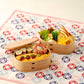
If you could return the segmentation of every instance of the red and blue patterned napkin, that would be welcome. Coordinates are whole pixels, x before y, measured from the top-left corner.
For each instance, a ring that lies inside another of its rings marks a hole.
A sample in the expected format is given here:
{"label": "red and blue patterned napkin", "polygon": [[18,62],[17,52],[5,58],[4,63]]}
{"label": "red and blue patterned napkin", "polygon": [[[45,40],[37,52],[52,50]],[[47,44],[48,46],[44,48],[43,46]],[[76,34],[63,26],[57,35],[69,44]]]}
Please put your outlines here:
{"label": "red and blue patterned napkin", "polygon": [[[21,11],[17,11],[17,10],[13,12],[13,13],[9,18],[2,26],[0,29],[0,79],[1,79],[14,82],[21,84],[84,84],[84,23],[73,21],[48,16],[36,14]],[[43,29],[47,29],[49,27],[59,28],[59,24],[60,24],[64,25],[69,32],[74,35],[75,39],[75,42],[76,48],[74,52],[68,55],[62,55],[51,53],[51,66],[50,64],[49,68],[37,71],[31,72],[21,72],[16,70],[13,65],[13,57],[11,56],[13,52],[11,51],[13,50],[5,50],[3,47],[7,44],[13,41],[16,41],[24,38],[28,38],[37,37],[39,36],[38,32]]]}

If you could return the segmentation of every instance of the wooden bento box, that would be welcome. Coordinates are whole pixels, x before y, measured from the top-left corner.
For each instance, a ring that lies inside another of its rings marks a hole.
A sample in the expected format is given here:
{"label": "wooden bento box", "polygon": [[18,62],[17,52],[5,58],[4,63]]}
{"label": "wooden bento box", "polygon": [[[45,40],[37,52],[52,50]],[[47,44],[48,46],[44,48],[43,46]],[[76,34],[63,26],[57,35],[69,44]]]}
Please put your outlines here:
{"label": "wooden bento box", "polygon": [[40,43],[46,46],[48,46],[51,52],[61,54],[68,54],[73,52],[75,48],[75,45],[74,36],[67,31],[63,25],[60,25],[60,29],[59,30],[57,29],[51,28],[53,27],[46,29],[48,30],[42,30],[39,32],[40,36]]}
{"label": "wooden bento box", "polygon": [[13,59],[14,67],[18,70],[23,72],[36,71],[34,70],[39,70],[43,69],[48,68],[51,62],[50,53],[49,49],[45,46],[39,43],[34,43],[39,39],[35,38],[31,38],[29,39],[25,39],[18,41],[16,41],[6,45],[4,48],[10,50],[14,50],[14,55],[13,53],[14,61]]}

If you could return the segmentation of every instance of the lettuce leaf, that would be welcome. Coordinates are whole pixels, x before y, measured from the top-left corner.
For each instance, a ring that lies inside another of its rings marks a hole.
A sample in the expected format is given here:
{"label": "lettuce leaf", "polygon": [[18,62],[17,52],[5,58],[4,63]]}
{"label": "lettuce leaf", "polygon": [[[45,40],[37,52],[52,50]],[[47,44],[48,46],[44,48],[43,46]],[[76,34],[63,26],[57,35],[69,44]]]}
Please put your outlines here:
{"label": "lettuce leaf", "polygon": [[46,41],[48,41],[53,38],[48,37],[49,31],[47,30],[41,30],[40,33],[41,40],[42,39]]}

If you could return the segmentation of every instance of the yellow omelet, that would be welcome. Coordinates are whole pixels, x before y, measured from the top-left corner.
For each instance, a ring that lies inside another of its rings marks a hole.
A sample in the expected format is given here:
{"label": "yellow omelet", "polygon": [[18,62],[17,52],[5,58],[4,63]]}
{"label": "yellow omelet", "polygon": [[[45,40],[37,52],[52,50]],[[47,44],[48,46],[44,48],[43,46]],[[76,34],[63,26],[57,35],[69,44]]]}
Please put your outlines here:
{"label": "yellow omelet", "polygon": [[34,53],[29,53],[31,54],[26,54],[18,56],[16,56],[16,59],[19,60],[22,56],[25,57],[27,55],[35,54],[36,56],[36,57],[32,59],[30,55],[30,59],[25,59],[20,61],[25,62],[27,62],[40,60],[48,58],[50,55],[50,53],[41,55],[39,56],[38,54]]}

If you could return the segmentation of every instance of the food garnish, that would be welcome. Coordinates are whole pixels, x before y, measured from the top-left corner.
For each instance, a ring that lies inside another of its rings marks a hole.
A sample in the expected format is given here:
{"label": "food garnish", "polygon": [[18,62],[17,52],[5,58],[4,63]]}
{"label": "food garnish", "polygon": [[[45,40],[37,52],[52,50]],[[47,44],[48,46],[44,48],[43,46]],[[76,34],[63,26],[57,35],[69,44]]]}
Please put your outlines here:
{"label": "food garnish", "polygon": [[53,38],[48,37],[49,31],[47,30],[41,30],[40,32],[40,36],[43,40],[47,41]]}

